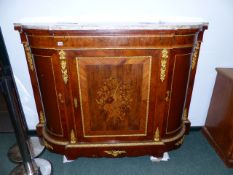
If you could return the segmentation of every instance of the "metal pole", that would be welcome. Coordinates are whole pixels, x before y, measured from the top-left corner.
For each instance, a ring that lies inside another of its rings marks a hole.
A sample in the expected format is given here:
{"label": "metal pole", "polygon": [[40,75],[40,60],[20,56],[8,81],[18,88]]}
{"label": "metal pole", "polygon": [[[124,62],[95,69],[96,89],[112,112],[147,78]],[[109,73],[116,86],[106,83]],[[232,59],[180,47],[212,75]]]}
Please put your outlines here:
{"label": "metal pole", "polygon": [[20,101],[19,96],[13,76],[9,59],[2,35],[1,28],[0,29],[0,50],[1,48],[0,57],[0,62],[4,65],[0,64],[0,90],[2,90],[6,100],[13,127],[14,127],[16,138],[18,144],[14,145],[8,152],[9,159],[16,162],[23,162],[17,166],[11,171],[10,175],[51,175],[52,169],[51,163],[44,159],[39,158],[33,159],[36,157],[43,151],[44,147],[40,142],[40,139],[37,137],[28,137],[27,132],[27,127],[26,120],[24,115],[22,106]]}
{"label": "metal pole", "polygon": [[26,174],[29,175],[39,175],[41,174],[39,169],[38,169],[36,165],[31,158],[30,149],[29,151],[29,146],[25,137],[25,129],[22,125],[21,121],[20,121],[22,117],[21,110],[18,103],[16,91],[15,91],[13,82],[10,76],[4,76],[2,77],[2,81],[3,93],[4,93],[8,108],[9,112],[12,122],[15,132],[17,142],[19,147],[23,162]]}
{"label": "metal pole", "polygon": [[[44,146],[41,142],[40,138],[36,137],[29,137],[27,134],[28,129],[27,126],[26,121],[21,103],[20,101],[19,94],[16,88],[17,87],[13,77],[13,73],[12,72],[10,63],[8,55],[6,48],[1,30],[1,27],[0,30],[0,51],[1,49],[0,56],[0,77],[9,76],[11,76],[12,78],[12,82],[14,86],[16,95],[18,97],[14,100],[17,100],[17,102],[14,102],[18,104],[18,108],[22,117],[20,117],[20,120],[24,129],[24,136],[26,139],[28,143],[32,158],[38,157],[43,151],[45,147]],[[18,145],[19,144],[15,144],[9,149],[8,153],[8,157],[11,161],[16,163],[20,163],[23,161],[21,157],[20,152]]]}

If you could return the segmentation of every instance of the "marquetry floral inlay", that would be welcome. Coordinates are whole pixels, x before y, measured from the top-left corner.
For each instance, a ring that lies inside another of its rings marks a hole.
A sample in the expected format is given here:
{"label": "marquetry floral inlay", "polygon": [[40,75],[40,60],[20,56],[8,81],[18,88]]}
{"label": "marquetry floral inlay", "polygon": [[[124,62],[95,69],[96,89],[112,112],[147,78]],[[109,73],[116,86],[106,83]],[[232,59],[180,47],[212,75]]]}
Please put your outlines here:
{"label": "marquetry floral inlay", "polygon": [[131,107],[131,103],[133,102],[132,95],[132,84],[130,83],[125,83],[115,78],[111,77],[106,79],[105,79],[101,87],[98,88],[97,95],[96,103],[98,104],[100,111],[102,111],[102,114],[106,116],[106,122],[110,122],[116,123],[117,121],[121,121],[125,119],[125,117],[129,114]]}

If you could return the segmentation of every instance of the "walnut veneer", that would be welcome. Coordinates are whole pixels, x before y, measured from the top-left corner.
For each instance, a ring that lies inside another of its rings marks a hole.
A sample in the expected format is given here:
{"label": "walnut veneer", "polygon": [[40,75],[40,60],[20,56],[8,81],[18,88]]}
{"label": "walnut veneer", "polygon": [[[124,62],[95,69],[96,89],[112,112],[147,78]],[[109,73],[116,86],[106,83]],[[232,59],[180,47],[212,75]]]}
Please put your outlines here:
{"label": "walnut veneer", "polygon": [[189,108],[199,52],[204,30],[207,29],[207,25],[190,25],[191,27],[179,26],[172,28],[167,27],[153,28],[146,28],[146,23],[143,27],[105,28],[91,29],[73,26],[67,29],[63,27],[48,27],[16,24],[15,29],[19,31],[25,51],[39,118],[37,129],[38,135],[44,139],[45,146],[51,151],[66,155],[70,160],[82,156],[98,157],[102,156],[109,157],[134,156],[146,155],[161,156],[165,152],[179,147],[183,143],[184,134],[189,132],[190,123],[187,116]]}

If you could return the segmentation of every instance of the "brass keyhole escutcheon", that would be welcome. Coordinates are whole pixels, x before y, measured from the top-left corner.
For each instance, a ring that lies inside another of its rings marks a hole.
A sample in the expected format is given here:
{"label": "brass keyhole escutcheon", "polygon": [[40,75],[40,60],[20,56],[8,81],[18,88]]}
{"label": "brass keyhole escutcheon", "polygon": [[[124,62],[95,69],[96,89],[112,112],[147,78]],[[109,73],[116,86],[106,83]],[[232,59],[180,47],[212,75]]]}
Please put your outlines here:
{"label": "brass keyhole escutcheon", "polygon": [[171,92],[169,90],[166,92],[166,96],[165,101],[168,102],[169,101]]}
{"label": "brass keyhole escutcheon", "polygon": [[64,100],[61,93],[60,94],[59,92],[58,97],[60,103],[64,103]]}
{"label": "brass keyhole escutcheon", "polygon": [[74,98],[74,107],[77,108],[78,108],[78,102],[77,98]]}

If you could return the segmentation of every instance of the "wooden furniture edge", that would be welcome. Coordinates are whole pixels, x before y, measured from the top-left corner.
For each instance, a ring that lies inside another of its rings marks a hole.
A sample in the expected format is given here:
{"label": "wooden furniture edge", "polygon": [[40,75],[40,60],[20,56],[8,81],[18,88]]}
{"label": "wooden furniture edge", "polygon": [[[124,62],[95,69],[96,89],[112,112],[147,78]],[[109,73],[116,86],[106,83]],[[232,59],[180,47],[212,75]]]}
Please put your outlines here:
{"label": "wooden furniture edge", "polygon": [[233,159],[228,159],[222,152],[218,145],[214,140],[210,134],[207,127],[203,126],[202,130],[201,130],[203,134],[207,140],[210,145],[212,145],[212,146],[217,154],[219,155],[224,162],[226,166],[230,168],[233,167]]}

